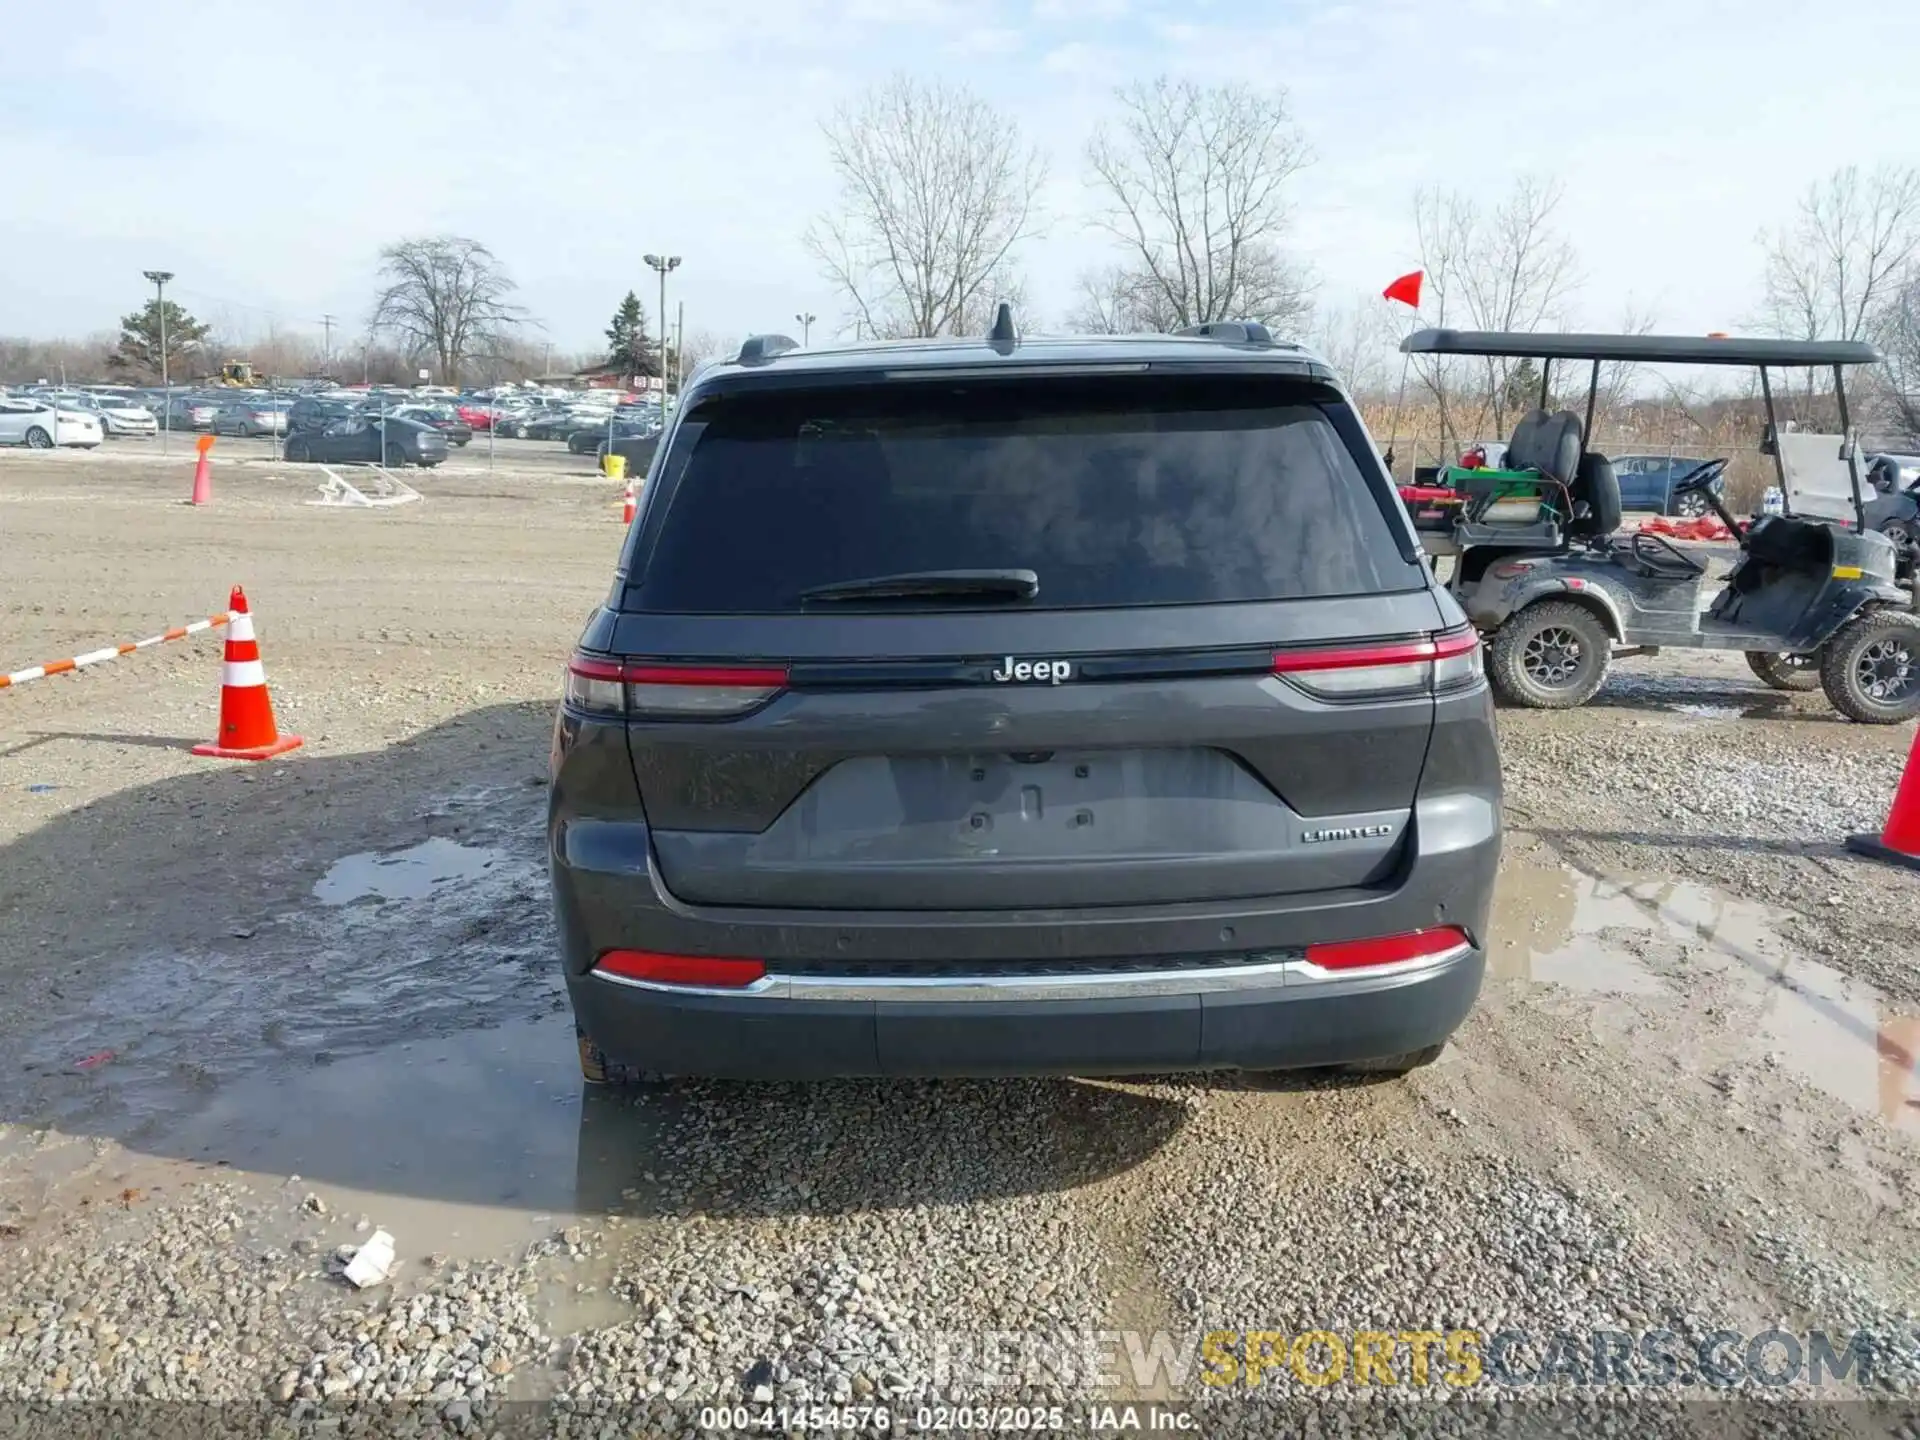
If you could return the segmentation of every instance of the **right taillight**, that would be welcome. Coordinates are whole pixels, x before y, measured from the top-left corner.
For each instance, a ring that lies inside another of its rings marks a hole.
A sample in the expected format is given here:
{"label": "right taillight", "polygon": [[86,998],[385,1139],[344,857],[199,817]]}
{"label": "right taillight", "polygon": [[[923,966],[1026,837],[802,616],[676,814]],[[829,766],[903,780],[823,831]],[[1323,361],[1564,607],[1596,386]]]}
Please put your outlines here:
{"label": "right taillight", "polygon": [[1445,633],[1436,637],[1433,667],[1433,687],[1437,693],[1467,687],[1479,682],[1484,674],[1484,653],[1477,633],[1471,629]]}
{"label": "right taillight", "polygon": [[1469,628],[1416,640],[1345,647],[1276,652],[1273,658],[1273,673],[1317,698],[1335,701],[1413,696],[1461,688],[1477,683],[1483,671],[1479,637]]}
{"label": "right taillight", "polygon": [[785,666],[695,666],[615,661],[577,654],[569,663],[566,682],[566,704],[585,713],[610,717],[708,719],[738,717],[761,707],[787,686],[788,672]]}
{"label": "right taillight", "polygon": [[1441,927],[1435,929],[1350,941],[1312,944],[1306,948],[1306,960],[1311,965],[1324,971],[1351,971],[1449,957],[1470,948],[1471,942],[1464,931],[1456,927]]}
{"label": "right taillight", "polygon": [[594,971],[609,978],[655,985],[684,986],[711,989],[749,989],[764,978],[767,969],[761,960],[683,955],[631,950],[611,950],[602,953],[596,962]]}

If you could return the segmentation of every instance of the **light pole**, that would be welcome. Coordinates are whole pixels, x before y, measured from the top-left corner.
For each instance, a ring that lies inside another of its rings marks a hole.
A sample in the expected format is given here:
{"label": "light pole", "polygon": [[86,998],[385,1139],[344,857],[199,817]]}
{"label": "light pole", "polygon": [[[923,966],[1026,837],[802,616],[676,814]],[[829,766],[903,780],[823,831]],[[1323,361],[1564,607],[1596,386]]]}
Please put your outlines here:
{"label": "light pole", "polygon": [[163,404],[162,436],[163,454],[167,453],[170,436],[171,403],[165,306],[164,301],[164,285],[174,278],[173,272],[149,270],[143,272],[145,278],[156,285],[156,310],[159,326],[160,367],[162,372]]}
{"label": "light pole", "polygon": [[644,262],[659,274],[659,305],[657,317],[660,338],[659,345],[659,364],[662,410],[664,417],[667,395],[666,362],[665,358],[666,342],[665,291],[667,274],[681,265],[681,257],[648,254],[643,257]]}
{"label": "light pole", "polygon": [[809,311],[804,313],[796,313],[795,320],[803,327],[803,338],[802,343],[803,347],[809,344],[810,336],[810,327],[818,317]]}

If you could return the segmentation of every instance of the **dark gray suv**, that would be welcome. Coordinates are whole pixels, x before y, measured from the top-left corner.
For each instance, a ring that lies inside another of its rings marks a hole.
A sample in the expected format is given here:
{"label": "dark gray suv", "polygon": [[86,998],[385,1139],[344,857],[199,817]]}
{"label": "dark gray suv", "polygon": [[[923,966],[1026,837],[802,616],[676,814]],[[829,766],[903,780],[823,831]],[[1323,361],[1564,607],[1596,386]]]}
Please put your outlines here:
{"label": "dark gray suv", "polygon": [[1501,833],[1501,785],[1493,716],[1473,630],[1424,562],[1412,528],[1356,412],[1323,362],[1248,325],[1173,336],[1013,341],[1004,317],[995,338],[800,351],[781,336],[757,339],[692,382],[656,455],[610,591],[570,661],[552,749],[549,864],[586,1078],[1073,1074],[1339,1065],[1396,1073],[1433,1059],[1476,999]]}

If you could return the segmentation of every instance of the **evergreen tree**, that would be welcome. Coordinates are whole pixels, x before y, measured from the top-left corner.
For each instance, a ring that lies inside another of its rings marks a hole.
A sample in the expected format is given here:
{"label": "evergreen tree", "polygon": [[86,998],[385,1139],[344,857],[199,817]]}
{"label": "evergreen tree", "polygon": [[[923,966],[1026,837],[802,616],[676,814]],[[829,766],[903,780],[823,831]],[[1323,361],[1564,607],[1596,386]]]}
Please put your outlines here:
{"label": "evergreen tree", "polygon": [[609,343],[608,364],[617,366],[624,375],[648,375],[656,373],[652,345],[647,336],[644,309],[636,293],[630,290],[616,311],[606,334]]}
{"label": "evergreen tree", "polygon": [[[161,302],[153,299],[142,310],[121,317],[121,337],[108,359],[108,366],[117,372],[132,373],[158,380],[161,374]],[[167,367],[170,379],[182,379],[190,365],[185,363],[198,351],[211,328],[197,321],[173,301],[164,304]]]}

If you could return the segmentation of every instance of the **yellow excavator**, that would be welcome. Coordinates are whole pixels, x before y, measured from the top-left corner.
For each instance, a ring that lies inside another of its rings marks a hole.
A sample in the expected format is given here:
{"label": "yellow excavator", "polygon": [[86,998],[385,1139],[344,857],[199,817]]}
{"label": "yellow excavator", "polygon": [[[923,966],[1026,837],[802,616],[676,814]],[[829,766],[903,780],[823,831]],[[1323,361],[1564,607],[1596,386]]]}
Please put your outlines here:
{"label": "yellow excavator", "polygon": [[223,361],[219,374],[203,377],[203,384],[220,385],[239,388],[253,388],[256,384],[253,369],[250,362],[233,360]]}

